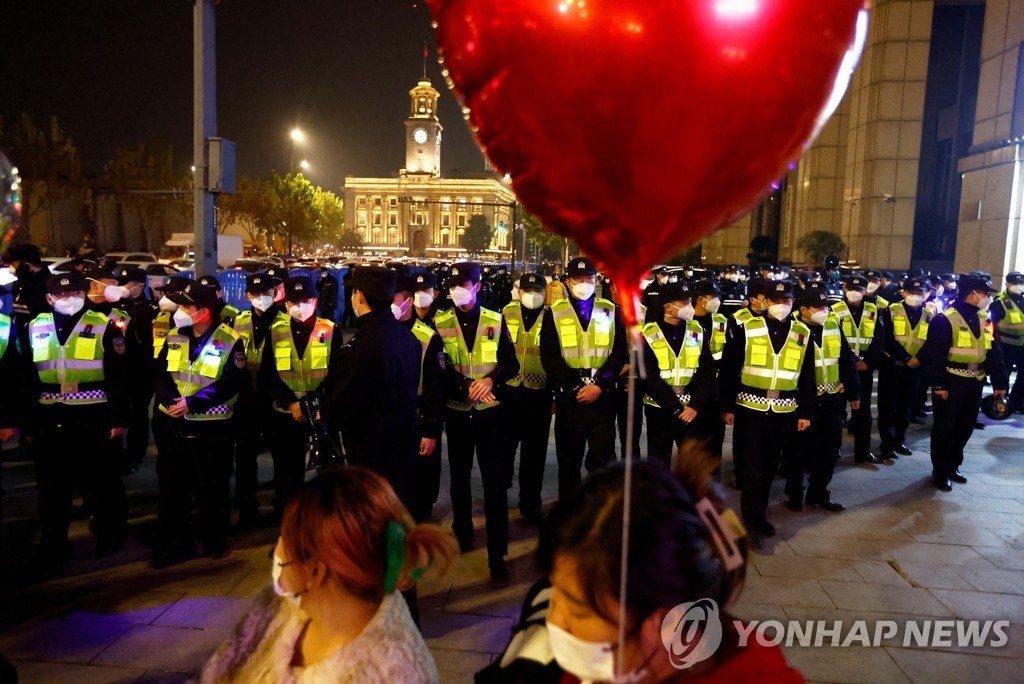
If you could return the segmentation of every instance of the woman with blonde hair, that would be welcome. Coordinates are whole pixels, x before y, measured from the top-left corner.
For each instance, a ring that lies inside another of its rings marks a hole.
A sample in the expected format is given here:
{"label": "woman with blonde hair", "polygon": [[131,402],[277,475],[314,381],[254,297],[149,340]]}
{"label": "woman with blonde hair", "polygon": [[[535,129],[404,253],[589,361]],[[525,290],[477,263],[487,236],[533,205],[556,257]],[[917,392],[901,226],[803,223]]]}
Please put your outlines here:
{"label": "woman with blonde hair", "polygon": [[323,473],[300,488],[285,507],[280,538],[273,554],[273,591],[266,589],[203,669],[201,681],[205,682],[384,682],[423,683],[439,681],[436,667],[400,592],[410,589],[427,568],[437,566],[444,574],[455,551],[454,539],[435,526],[416,524],[384,478],[362,467],[346,467]]}

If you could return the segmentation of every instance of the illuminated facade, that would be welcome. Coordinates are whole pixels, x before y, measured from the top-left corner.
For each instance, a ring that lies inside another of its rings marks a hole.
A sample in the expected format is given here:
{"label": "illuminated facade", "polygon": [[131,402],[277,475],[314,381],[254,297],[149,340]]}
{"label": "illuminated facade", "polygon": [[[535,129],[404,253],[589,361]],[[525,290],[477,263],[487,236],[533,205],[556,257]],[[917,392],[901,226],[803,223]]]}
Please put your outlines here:
{"label": "illuminated facade", "polygon": [[406,166],[393,178],[345,178],[345,198],[346,226],[354,227],[363,237],[365,254],[438,258],[452,258],[464,251],[460,245],[461,238],[474,215],[483,215],[494,231],[488,254],[509,254],[516,198],[508,186],[497,174],[487,171],[455,178],[441,178],[440,162],[442,126],[437,115],[438,92],[424,75],[410,93],[411,104],[410,115],[405,122]]}

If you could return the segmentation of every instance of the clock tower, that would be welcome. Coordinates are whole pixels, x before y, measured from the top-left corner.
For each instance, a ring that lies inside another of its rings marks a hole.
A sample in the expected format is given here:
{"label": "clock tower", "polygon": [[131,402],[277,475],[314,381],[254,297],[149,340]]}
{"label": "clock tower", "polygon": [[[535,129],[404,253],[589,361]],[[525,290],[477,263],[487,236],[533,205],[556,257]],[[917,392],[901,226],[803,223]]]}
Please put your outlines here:
{"label": "clock tower", "polygon": [[440,153],[442,128],[437,115],[437,106],[440,93],[432,86],[425,73],[416,86],[410,91],[411,103],[411,113],[405,123],[406,131],[406,165],[401,175],[420,175],[440,177]]}

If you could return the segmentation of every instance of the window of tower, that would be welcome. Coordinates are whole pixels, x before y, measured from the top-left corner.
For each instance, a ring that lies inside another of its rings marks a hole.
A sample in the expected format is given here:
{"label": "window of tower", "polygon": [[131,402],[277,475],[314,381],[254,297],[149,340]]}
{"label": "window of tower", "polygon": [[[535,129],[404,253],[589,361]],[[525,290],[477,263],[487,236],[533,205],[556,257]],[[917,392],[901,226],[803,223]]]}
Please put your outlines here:
{"label": "window of tower", "polygon": [[367,198],[364,196],[359,196],[357,199],[357,206],[360,208],[365,208],[367,205]]}
{"label": "window of tower", "polygon": [[451,218],[450,214],[443,214],[441,217],[441,223],[442,227],[447,228],[451,226]]}
{"label": "window of tower", "polygon": [[367,224],[367,211],[359,211],[357,219],[357,225],[364,228]]}
{"label": "window of tower", "polygon": [[390,211],[389,216],[388,225],[392,227],[397,226],[398,217],[396,213]]}
{"label": "window of tower", "polygon": [[373,216],[373,225],[376,227],[382,225],[382,218],[381,213],[375,212]]}
{"label": "window of tower", "polygon": [[460,228],[464,228],[466,225],[466,217],[463,213],[463,215],[459,215],[457,218],[457,226]]}
{"label": "window of tower", "polygon": [[389,208],[393,209],[397,208],[398,204],[398,201],[396,197],[389,197],[388,203],[389,207]]}
{"label": "window of tower", "polygon": [[374,200],[374,207],[381,207],[382,205],[382,199],[379,197],[375,197]]}

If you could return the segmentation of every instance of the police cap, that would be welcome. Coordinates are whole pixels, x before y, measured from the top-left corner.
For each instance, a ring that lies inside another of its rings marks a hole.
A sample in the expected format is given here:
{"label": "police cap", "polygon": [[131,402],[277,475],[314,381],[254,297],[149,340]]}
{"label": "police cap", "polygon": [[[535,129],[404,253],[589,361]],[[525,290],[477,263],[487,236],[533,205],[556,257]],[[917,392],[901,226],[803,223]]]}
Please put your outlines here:
{"label": "police cap", "polygon": [[85,273],[85,278],[89,280],[94,280],[98,281],[105,280],[112,280],[117,281],[117,276],[110,268],[93,268]]}
{"label": "police cap", "polygon": [[769,281],[759,276],[754,276],[747,281],[747,295],[749,300],[757,296],[766,294],[765,289]]}
{"label": "police cap", "polygon": [[246,276],[245,283],[245,292],[252,293],[265,292],[275,288],[282,283],[282,280],[276,276],[265,273],[254,273]]}
{"label": "police cap", "polygon": [[919,277],[912,278],[909,278],[904,281],[901,288],[905,291],[918,290],[922,292],[929,290],[931,286],[930,282],[927,278]]}
{"label": "police cap", "polygon": [[861,290],[866,289],[868,282],[864,276],[856,275],[849,275],[844,280],[844,285],[847,290]]}
{"label": "police cap", "polygon": [[659,288],[659,295],[658,299],[662,304],[675,301],[691,300],[694,295],[693,291],[690,287],[688,281],[681,280],[676,282],[663,285]]}
{"label": "police cap", "polygon": [[83,292],[87,289],[85,279],[81,274],[76,271],[69,272],[52,276],[46,280],[47,294],[55,295],[70,292]]}
{"label": "police cap", "polygon": [[979,292],[994,293],[999,291],[993,287],[990,279],[979,275],[964,274],[960,276],[958,291],[964,297],[973,292]]}
{"label": "police cap", "polygon": [[163,283],[165,284],[152,288],[155,290],[160,291],[165,295],[170,296],[170,294],[182,291],[190,284],[194,282],[192,279],[184,276],[171,276]]}
{"label": "police cap", "polygon": [[721,297],[723,293],[716,282],[710,279],[703,279],[695,281],[692,285],[692,289],[694,296]]}
{"label": "police cap", "polygon": [[584,256],[580,256],[572,259],[567,266],[565,273],[565,277],[596,276],[597,270],[595,266],[590,259]]}
{"label": "police cap", "polygon": [[769,299],[786,298],[794,298],[795,296],[793,283],[787,279],[780,281],[766,281],[763,294]]}
{"label": "police cap", "polygon": [[216,276],[212,275],[204,275],[199,278],[198,282],[202,285],[213,288],[215,291],[223,289]]}
{"label": "police cap", "polygon": [[421,272],[423,273],[418,273],[413,277],[414,283],[413,282],[414,291],[418,291],[430,289],[435,289],[437,286],[437,278],[433,273],[427,272]]}
{"label": "police cap", "polygon": [[452,265],[450,272],[450,282],[454,285],[459,285],[468,282],[479,283],[481,276],[481,268],[480,264],[473,262],[459,262]]}
{"label": "police cap", "polygon": [[820,307],[827,306],[828,302],[828,290],[825,284],[820,282],[807,283],[802,291],[796,298],[797,305],[801,307]]}
{"label": "police cap", "polygon": [[519,289],[524,290],[545,290],[547,285],[546,280],[543,276],[536,273],[524,273],[519,280]]}
{"label": "police cap", "polygon": [[312,299],[318,295],[315,286],[311,277],[307,276],[297,276],[284,279],[285,301],[296,301]]}
{"label": "police cap", "polygon": [[1024,274],[1015,271],[1006,275],[1005,279],[1007,284],[1024,284]]}
{"label": "police cap", "polygon": [[882,278],[882,273],[877,270],[866,270],[865,275],[868,281],[880,281]]}
{"label": "police cap", "polygon": [[196,282],[191,282],[179,292],[170,293],[167,295],[170,300],[180,305],[189,305],[194,306],[198,309],[206,308],[212,312],[217,310],[219,302],[215,290]]}
{"label": "police cap", "polygon": [[131,283],[146,283],[148,278],[145,270],[139,267],[123,267],[117,270],[115,274],[120,285]]}

